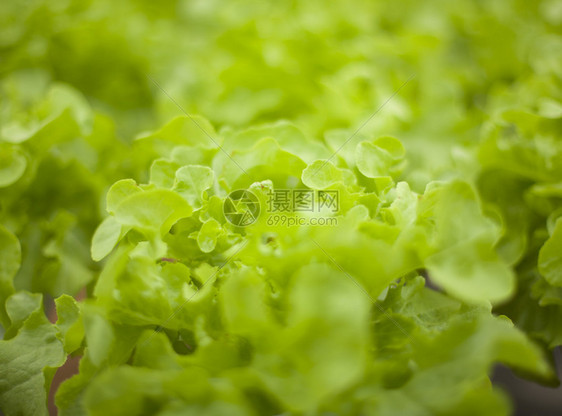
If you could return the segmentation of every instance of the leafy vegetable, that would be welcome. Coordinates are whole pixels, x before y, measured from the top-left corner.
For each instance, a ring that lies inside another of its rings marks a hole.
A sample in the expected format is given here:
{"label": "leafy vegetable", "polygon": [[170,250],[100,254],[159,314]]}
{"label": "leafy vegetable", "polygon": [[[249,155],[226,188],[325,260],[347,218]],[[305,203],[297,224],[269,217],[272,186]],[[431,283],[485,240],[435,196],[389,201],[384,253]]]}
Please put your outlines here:
{"label": "leafy vegetable", "polygon": [[54,370],[65,362],[65,357],[62,345],[56,335],[56,330],[50,324],[43,313],[41,296],[30,294],[26,292],[19,292],[8,299],[6,306],[8,314],[12,321],[12,326],[7,329],[6,335],[17,329],[17,333],[11,338],[0,341],[0,362],[3,368],[8,368],[12,371],[2,371],[0,395],[3,410],[8,414],[44,415],[48,414],[46,407],[46,392],[54,374]]}
{"label": "leafy vegetable", "polygon": [[[549,356],[562,342],[562,148],[561,13],[557,1],[428,2],[282,1],[269,3],[181,2],[37,0],[25,5],[15,1],[0,5],[0,319],[0,410],[7,415],[45,415],[53,375],[69,357],[80,357],[79,372],[58,386],[55,401],[59,414],[262,415],[508,415],[512,406],[510,399],[490,382],[492,367],[499,362],[542,384],[559,383]],[[231,210],[247,219],[236,224]]]}

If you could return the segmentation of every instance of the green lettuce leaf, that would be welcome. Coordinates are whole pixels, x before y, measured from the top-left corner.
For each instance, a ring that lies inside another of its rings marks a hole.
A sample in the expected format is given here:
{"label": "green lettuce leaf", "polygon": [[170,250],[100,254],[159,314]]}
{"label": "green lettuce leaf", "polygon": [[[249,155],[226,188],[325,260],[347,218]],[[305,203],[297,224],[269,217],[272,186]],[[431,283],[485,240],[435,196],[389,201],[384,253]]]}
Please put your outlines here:
{"label": "green lettuce leaf", "polygon": [[0,379],[0,408],[8,415],[15,414],[36,415],[48,415],[47,406],[47,394],[55,369],[63,364],[66,358],[62,343],[57,337],[57,330],[52,326],[44,315],[41,295],[34,295],[24,292],[19,292],[11,297],[7,305],[8,313],[15,325],[20,326],[13,338],[0,340],[0,363],[3,369]]}

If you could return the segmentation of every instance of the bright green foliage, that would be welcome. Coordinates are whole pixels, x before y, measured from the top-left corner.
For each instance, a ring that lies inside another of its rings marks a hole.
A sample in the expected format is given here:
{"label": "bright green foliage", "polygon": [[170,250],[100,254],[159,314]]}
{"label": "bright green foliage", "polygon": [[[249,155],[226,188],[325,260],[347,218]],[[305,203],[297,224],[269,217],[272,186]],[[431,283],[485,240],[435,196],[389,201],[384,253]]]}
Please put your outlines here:
{"label": "bright green foliage", "polygon": [[[3,410],[6,414],[39,415],[47,415],[46,400],[46,392],[54,374],[54,370],[65,362],[65,356],[62,344],[56,335],[56,330],[46,318],[42,309],[41,295],[35,295],[24,292],[19,292],[8,299],[6,306],[8,314],[12,321],[12,326],[8,327],[5,339],[0,342],[0,364],[3,369],[0,379],[0,398]],[[7,338],[7,334],[12,334],[11,338]]]}
{"label": "bright green foliage", "polygon": [[92,239],[91,252],[92,259],[96,261],[100,261],[110,253],[118,242],[121,236],[123,227],[112,215],[103,220],[96,230]]}
{"label": "bright green foliage", "polygon": [[[429,258],[426,264],[429,272],[436,282],[442,285],[448,290],[460,297],[475,301],[482,300],[503,300],[511,296],[514,289],[514,274],[498,257],[493,248],[499,236],[496,225],[482,215],[474,192],[466,183],[454,182],[443,189],[437,189],[443,195],[438,197],[433,213],[438,232],[436,239],[437,245],[443,249]],[[466,222],[470,222],[470,227],[466,227]],[[428,197],[433,198],[431,192]]]}
{"label": "bright green foliage", "polygon": [[215,219],[211,218],[202,225],[201,228],[197,234],[197,242],[200,248],[204,253],[208,253],[214,250],[216,246],[217,240],[221,233],[221,226]]}
{"label": "bright green foliage", "polygon": [[[561,9],[557,0],[360,2],[355,0],[266,2],[105,0],[93,1],[38,0],[30,2],[10,1],[0,4],[0,326],[0,410],[7,415],[47,415],[46,402],[53,374],[70,355],[81,357],[79,373],[61,384],[54,399],[61,415],[415,415],[509,415],[511,400],[489,382],[492,368],[499,361],[546,385],[558,382],[548,354],[562,343],[562,56]],[[270,213],[272,192],[310,190],[318,207],[321,193],[338,192],[338,208]],[[260,203],[261,215],[246,227],[230,224],[222,205],[232,191],[249,189]],[[48,304],[54,324],[45,317],[42,294]],[[309,220],[336,220],[319,226]]]}
{"label": "bright green foliage", "polygon": [[212,187],[214,182],[214,176],[213,171],[209,168],[204,166],[188,165],[176,170],[173,189],[186,199],[190,205],[197,208],[201,207],[202,201],[204,198],[203,193],[208,189]]}
{"label": "bright green foliage", "polygon": [[0,148],[0,154],[2,158],[0,161],[0,187],[5,187],[10,185],[17,181],[23,174],[26,168],[27,161],[24,155],[16,149],[11,148],[7,143]]}
{"label": "bright green foliage", "polygon": [[65,351],[68,354],[78,350],[81,345],[82,340],[84,336],[84,330],[79,306],[73,298],[67,295],[63,295],[55,300],[56,310],[58,317],[56,324],[56,326],[59,331],[58,337],[63,343]]}
{"label": "bright green foliage", "polygon": [[5,303],[9,296],[14,293],[13,278],[19,268],[21,261],[21,249],[18,239],[11,233],[0,225],[0,304],[1,302],[0,313],[1,321],[4,328],[9,327],[10,321],[5,310]]}
{"label": "bright green foliage", "polygon": [[540,251],[538,260],[539,262],[539,270],[545,278],[547,282],[554,286],[562,287],[562,221],[557,221],[551,237],[544,244]]}
{"label": "bright green foliage", "polygon": [[148,190],[135,193],[123,199],[115,209],[115,220],[123,226],[129,227],[148,234],[156,233],[162,235],[168,232],[170,228],[178,219],[191,215],[192,209],[190,205],[176,193],[166,190]]}

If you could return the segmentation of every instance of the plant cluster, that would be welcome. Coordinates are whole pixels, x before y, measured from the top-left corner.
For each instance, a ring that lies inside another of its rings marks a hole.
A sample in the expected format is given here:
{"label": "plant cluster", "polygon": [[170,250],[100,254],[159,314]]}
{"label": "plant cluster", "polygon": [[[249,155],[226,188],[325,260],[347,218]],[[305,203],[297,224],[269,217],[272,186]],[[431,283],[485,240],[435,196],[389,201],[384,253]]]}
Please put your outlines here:
{"label": "plant cluster", "polygon": [[[54,374],[71,357],[81,357],[78,373],[60,384],[54,400],[60,415],[507,415],[512,407],[507,395],[489,382],[493,365],[499,362],[542,384],[558,384],[551,353],[562,341],[562,8],[557,0],[387,2],[323,1],[110,1],[37,0],[0,3],[0,325],[0,409],[7,415],[48,415],[47,400]],[[337,211],[276,213],[276,219],[320,216],[338,221],[286,227],[283,221],[269,221],[268,196],[280,189],[331,192],[338,197]],[[233,223],[224,203],[237,190],[247,190],[259,201],[260,215],[249,224]]]}

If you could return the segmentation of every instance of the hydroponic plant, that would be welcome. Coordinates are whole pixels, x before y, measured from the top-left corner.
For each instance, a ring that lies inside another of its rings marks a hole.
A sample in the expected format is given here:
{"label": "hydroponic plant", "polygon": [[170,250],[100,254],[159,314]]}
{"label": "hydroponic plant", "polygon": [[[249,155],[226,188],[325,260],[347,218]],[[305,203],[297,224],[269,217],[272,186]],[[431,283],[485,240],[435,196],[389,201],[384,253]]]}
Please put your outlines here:
{"label": "hydroponic plant", "polygon": [[500,362],[533,382],[553,386],[559,383],[551,351],[562,344],[562,8],[558,0],[386,2],[338,1],[97,1],[37,0],[0,3],[0,370],[0,410],[6,415],[383,415],[508,415],[514,410],[510,397],[489,380],[495,365]]}

